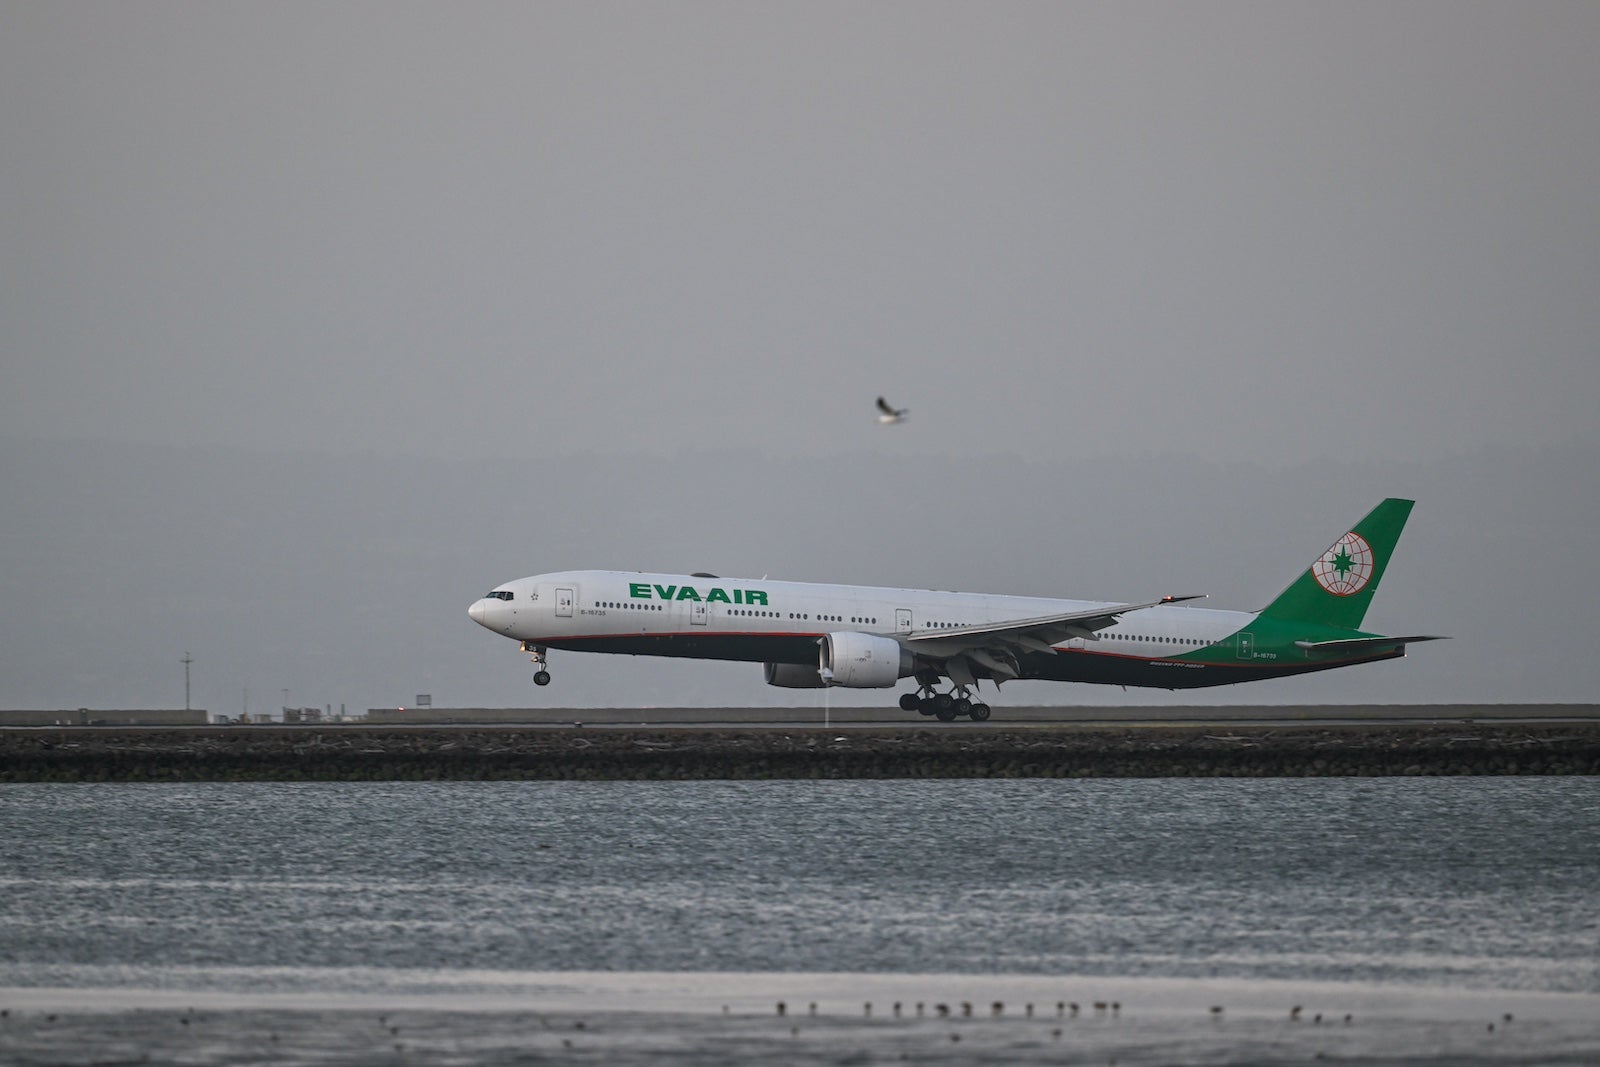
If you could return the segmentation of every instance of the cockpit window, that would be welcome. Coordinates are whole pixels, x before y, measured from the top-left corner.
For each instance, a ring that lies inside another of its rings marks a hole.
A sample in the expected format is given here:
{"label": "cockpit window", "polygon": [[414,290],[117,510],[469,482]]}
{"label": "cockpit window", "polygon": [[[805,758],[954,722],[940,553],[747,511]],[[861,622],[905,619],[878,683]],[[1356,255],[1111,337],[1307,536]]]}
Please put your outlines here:
{"label": "cockpit window", "polygon": [[497,590],[486,593],[486,598],[492,598],[507,601],[513,600],[513,592],[505,590]]}

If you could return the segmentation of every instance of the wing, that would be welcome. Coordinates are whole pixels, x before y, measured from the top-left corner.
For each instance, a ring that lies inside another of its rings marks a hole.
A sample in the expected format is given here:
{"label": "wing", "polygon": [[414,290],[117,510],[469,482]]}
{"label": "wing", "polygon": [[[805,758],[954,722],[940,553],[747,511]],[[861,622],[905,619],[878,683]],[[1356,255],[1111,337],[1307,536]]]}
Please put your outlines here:
{"label": "wing", "polygon": [[895,415],[896,411],[886,400],[882,395],[877,398],[876,404],[879,410],[886,415]]}
{"label": "wing", "polygon": [[1102,605],[1080,611],[950,629],[913,632],[899,638],[913,652],[947,660],[967,658],[1000,675],[1018,677],[1015,664],[1018,653],[1036,652],[1056,654],[1054,644],[1074,638],[1098,640],[1097,631],[1112,625],[1125,613],[1200,598],[1204,595],[1167,596],[1147,603]]}

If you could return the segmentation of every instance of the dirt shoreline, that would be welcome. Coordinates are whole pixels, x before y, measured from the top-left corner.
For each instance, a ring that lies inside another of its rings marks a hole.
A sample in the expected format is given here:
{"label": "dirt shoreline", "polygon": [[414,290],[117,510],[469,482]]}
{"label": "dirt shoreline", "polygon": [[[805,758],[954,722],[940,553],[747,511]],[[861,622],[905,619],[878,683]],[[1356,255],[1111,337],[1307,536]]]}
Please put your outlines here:
{"label": "dirt shoreline", "polygon": [[228,727],[183,729],[57,728],[0,731],[0,782],[480,780],[613,780],[1403,776],[1426,775],[1600,775],[1600,724],[1513,725],[1451,724],[1264,726],[1213,723],[1162,727],[1082,726],[941,730],[937,728],[858,728],[837,732],[807,727],[750,729],[566,728],[359,728]]}

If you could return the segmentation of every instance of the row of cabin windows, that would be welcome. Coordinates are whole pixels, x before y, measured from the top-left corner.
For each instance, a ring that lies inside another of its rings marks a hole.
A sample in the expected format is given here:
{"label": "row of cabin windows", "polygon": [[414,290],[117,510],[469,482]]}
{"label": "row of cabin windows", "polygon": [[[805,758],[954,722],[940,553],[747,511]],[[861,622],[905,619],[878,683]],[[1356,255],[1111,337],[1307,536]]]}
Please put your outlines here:
{"label": "row of cabin windows", "polygon": [[[1110,637],[1140,643],[1184,644],[1200,646],[1211,643],[1195,639],[1112,633]],[[652,603],[628,602],[594,602],[596,608],[656,611],[664,611],[664,605]],[[730,616],[781,618],[782,613],[741,609],[727,609]],[[967,625],[950,622],[927,622],[926,629],[952,629]],[[848,619],[851,624],[876,625],[878,620],[874,617],[855,616]],[[845,617],[833,615],[818,615],[816,620],[827,622],[846,622]],[[495,599],[512,600],[512,594],[508,591],[495,591],[486,595]],[[787,616],[792,620],[810,621],[811,616],[806,613],[791,613]]]}
{"label": "row of cabin windows", "polygon": [[1163,637],[1127,634],[1110,634],[1114,638],[1133,642],[1148,643],[1183,644],[1199,646],[1210,644],[1210,642],[1187,638]]}
{"label": "row of cabin windows", "polygon": [[[665,610],[665,605],[652,603],[599,601],[594,603],[594,607],[605,609],[659,611]],[[782,618],[784,613],[736,608],[730,608],[725,610],[728,616]],[[862,617],[850,617],[850,623],[872,625],[877,623],[876,618]],[[845,622],[844,616],[820,615],[816,617],[820,621]],[[787,617],[792,620],[802,620],[809,621],[811,617],[808,613],[791,613]],[[511,593],[491,593],[490,596],[502,599],[510,599]]]}
{"label": "row of cabin windows", "polygon": [[[736,609],[729,609],[727,614],[748,616],[782,618],[784,614],[770,611],[755,611]],[[877,622],[876,618],[862,617],[849,617],[849,622],[855,624],[873,625]],[[824,615],[817,615],[817,621],[834,622],[846,622],[844,616]],[[790,612],[787,616],[790,620],[805,621],[810,621],[812,617],[809,613],[798,613]]]}

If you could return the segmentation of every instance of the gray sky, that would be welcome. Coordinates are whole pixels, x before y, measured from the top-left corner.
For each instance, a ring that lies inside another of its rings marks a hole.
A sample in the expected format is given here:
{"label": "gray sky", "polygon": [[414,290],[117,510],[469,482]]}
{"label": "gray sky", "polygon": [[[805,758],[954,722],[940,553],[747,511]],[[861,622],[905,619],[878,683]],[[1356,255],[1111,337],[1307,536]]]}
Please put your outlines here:
{"label": "gray sky", "polygon": [[[181,651],[196,652],[196,702],[224,712],[279,703],[391,704],[431,689],[441,703],[707,703],[810,700],[760,686],[756,669],[563,656],[552,688],[534,692],[514,650],[465,620],[466,603],[499,580],[564,567],[640,567],[1120,598],[1199,590],[1220,607],[1257,608],[1382,495],[1421,501],[1369,623],[1383,629],[1456,633],[1400,663],[1199,695],[1206,700],[1595,700],[1600,676],[1590,653],[1600,361],[1600,5],[1478,4],[25,4],[0,1],[0,535],[0,707],[159,704],[181,699]],[[1070,686],[1020,686],[1017,699],[1082,703],[1169,697]],[[880,391],[914,412],[906,426],[877,428],[869,406]]]}

